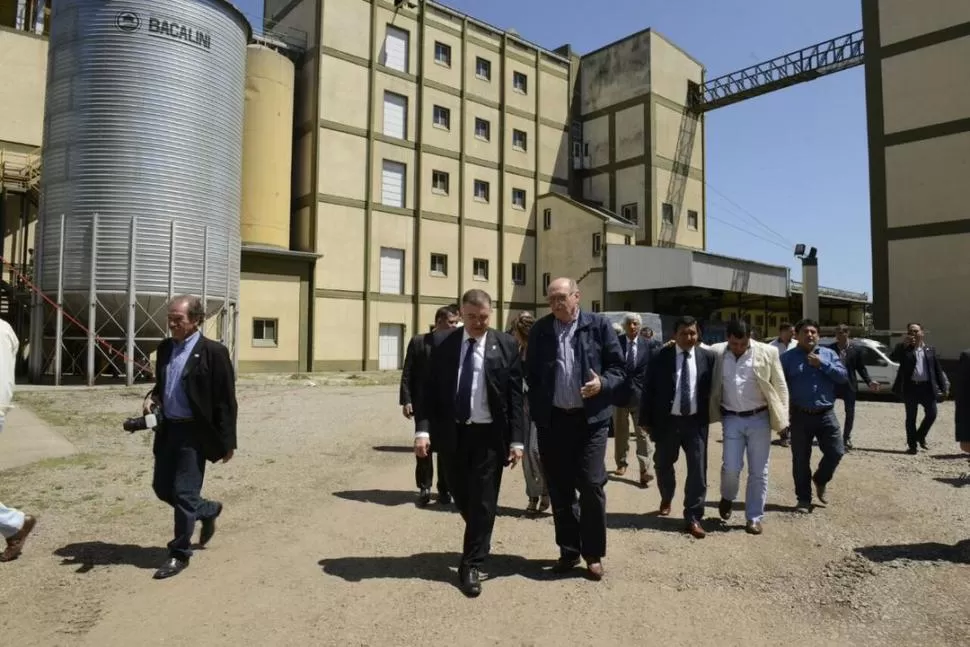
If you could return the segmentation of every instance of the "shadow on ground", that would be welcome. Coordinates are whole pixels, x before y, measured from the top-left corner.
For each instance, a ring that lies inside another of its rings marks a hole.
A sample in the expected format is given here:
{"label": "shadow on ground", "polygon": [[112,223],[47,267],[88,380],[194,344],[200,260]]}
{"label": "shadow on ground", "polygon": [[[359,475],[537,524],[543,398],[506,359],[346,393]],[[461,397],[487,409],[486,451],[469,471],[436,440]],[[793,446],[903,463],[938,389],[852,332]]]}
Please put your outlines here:
{"label": "shadow on ground", "polygon": [[956,564],[970,564],[970,539],[963,540],[952,546],[935,542],[930,542],[911,544],[872,546],[857,548],[854,551],[872,562],[884,563],[901,560],[937,562],[950,562]]}
{"label": "shadow on ground", "polygon": [[[366,490],[350,490],[334,492],[333,496],[346,500],[364,503],[370,503],[390,507],[405,505],[417,506],[417,492],[411,491],[370,489]],[[547,513],[532,515],[526,513],[524,508],[512,508],[505,506],[497,506],[497,516],[520,518],[541,518],[551,516]],[[440,504],[435,501],[425,507],[418,507],[422,510],[441,512],[456,512],[455,504]]]}
{"label": "shadow on ground", "polygon": [[[461,556],[458,552],[428,552],[405,556],[348,557],[321,559],[318,563],[325,574],[337,577],[349,582],[358,582],[371,579],[414,579],[458,585],[457,569]],[[499,554],[492,554],[487,557],[482,570],[485,580],[517,576],[533,580],[547,580],[556,578],[550,569],[554,562],[530,560],[520,556]]]}
{"label": "shadow on ground", "polygon": [[161,566],[168,556],[168,550],[163,547],[148,547],[131,544],[113,544],[97,541],[68,544],[54,551],[54,555],[62,557],[61,565],[78,566],[76,573],[86,573],[98,566],[104,566],[127,565],[142,569],[156,569]]}
{"label": "shadow on ground", "polygon": [[373,450],[378,452],[393,453],[414,453],[414,446],[399,446],[379,445],[377,446],[373,446]]}

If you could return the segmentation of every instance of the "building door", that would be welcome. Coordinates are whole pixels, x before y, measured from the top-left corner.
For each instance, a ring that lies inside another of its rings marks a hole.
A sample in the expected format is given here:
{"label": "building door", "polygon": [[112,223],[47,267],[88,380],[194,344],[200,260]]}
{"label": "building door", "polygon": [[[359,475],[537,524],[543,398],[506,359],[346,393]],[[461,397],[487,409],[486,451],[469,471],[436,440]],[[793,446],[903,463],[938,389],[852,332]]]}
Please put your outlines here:
{"label": "building door", "polygon": [[383,294],[403,294],[404,280],[404,250],[395,248],[381,247],[380,252],[379,281],[379,291]]}
{"label": "building door", "polygon": [[379,324],[378,365],[379,370],[398,370],[400,366],[403,343],[403,325],[399,324],[383,324]]}

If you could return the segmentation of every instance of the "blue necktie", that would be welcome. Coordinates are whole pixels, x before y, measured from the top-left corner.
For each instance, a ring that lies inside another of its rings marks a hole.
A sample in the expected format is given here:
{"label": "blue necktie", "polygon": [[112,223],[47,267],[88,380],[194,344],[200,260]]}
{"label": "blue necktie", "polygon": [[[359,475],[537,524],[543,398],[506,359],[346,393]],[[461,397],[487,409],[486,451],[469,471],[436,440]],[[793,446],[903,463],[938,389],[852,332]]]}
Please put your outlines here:
{"label": "blue necktie", "polygon": [[683,355],[680,380],[679,379],[680,397],[680,412],[682,416],[689,416],[691,412],[691,397],[688,362],[689,358],[689,353],[685,351],[681,354]]}
{"label": "blue necktie", "polygon": [[632,375],[634,373],[636,364],[635,363],[634,352],[636,341],[627,341],[628,345],[626,363],[627,370],[628,374]]}
{"label": "blue necktie", "polygon": [[471,404],[474,363],[475,339],[470,337],[467,341],[468,345],[461,367],[461,372],[457,392],[455,398],[455,407],[457,422],[466,423],[470,420],[471,414]]}

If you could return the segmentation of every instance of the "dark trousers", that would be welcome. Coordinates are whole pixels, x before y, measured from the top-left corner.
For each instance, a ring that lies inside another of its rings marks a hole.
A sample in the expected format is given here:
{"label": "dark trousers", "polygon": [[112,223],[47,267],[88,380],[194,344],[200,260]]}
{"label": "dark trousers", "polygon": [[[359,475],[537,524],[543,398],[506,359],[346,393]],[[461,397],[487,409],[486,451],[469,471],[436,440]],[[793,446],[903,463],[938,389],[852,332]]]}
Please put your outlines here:
{"label": "dark trousers", "polygon": [[[791,414],[791,435],[792,471],[798,503],[810,504],[813,498],[812,489],[812,481],[824,486],[833,478],[835,471],[845,452],[843,437],[833,408],[821,414],[808,414],[793,408]],[[822,454],[822,458],[814,475],[811,468],[813,439],[818,439],[818,444]]]}
{"label": "dark trousers", "polygon": [[190,422],[182,423],[169,422],[164,424],[162,443],[154,459],[153,490],[158,498],[174,508],[174,539],[167,545],[171,555],[180,559],[188,559],[192,554],[191,541],[196,521],[215,518],[221,510],[221,504],[205,499],[201,496],[206,463],[195,437],[194,425]]}
{"label": "dark trousers", "polygon": [[843,442],[850,442],[854,423],[857,398],[857,393],[851,389],[843,388],[838,391],[837,397],[842,399],[844,407]]}
{"label": "dark trousers", "polygon": [[608,420],[594,427],[587,423],[585,412],[581,409],[573,412],[553,408],[549,428],[537,428],[537,436],[540,459],[544,469],[553,511],[556,541],[563,559],[574,559],[581,556],[590,562],[598,562],[606,553],[606,499],[604,487],[607,481],[605,462],[609,425]]}
{"label": "dark trousers", "polygon": [[708,442],[709,426],[701,423],[697,416],[670,416],[669,428],[655,430],[655,461],[657,481],[662,501],[669,502],[673,500],[676,489],[676,479],[675,466],[682,448],[684,452],[687,470],[683,513],[686,521],[700,521],[704,516],[704,508],[707,491]]}
{"label": "dark trousers", "polygon": [[[929,382],[915,383],[910,382],[906,387],[903,397],[905,412],[905,424],[907,444],[909,448],[915,449],[918,443],[924,442],[937,416],[937,403],[936,396]],[[924,414],[923,419],[917,427],[916,421],[919,406],[923,406]]]}
{"label": "dark trousers", "polygon": [[434,482],[435,464],[435,455],[437,462],[438,479],[437,486],[437,490],[440,496],[446,496],[450,493],[447,483],[446,467],[444,464],[446,460],[440,452],[430,453],[423,457],[416,457],[415,473],[416,487],[421,490],[425,489],[430,490]]}
{"label": "dark trousers", "polygon": [[456,425],[457,440],[455,454],[446,458],[445,464],[449,471],[447,482],[456,505],[465,523],[461,568],[480,567],[489,553],[505,459],[499,448],[501,443],[496,437],[492,424],[472,424],[468,425]]}

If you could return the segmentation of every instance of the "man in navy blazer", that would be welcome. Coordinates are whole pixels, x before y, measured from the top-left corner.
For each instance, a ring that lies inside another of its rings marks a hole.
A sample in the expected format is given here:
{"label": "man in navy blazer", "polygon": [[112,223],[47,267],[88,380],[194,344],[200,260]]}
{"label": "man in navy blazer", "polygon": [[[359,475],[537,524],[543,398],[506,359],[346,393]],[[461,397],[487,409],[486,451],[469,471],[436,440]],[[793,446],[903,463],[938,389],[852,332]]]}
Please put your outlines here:
{"label": "man in navy blazer", "polygon": [[581,558],[586,559],[588,576],[597,581],[603,577],[602,559],[606,549],[606,503],[604,486],[607,481],[605,458],[609,423],[613,413],[613,399],[626,380],[624,360],[617,336],[608,320],[601,315],[582,312],[579,307],[580,295],[576,280],[560,277],[548,284],[547,297],[552,313],[538,320],[530,332],[526,366],[530,412],[537,427],[540,457],[545,470],[553,508],[556,538],[561,555],[553,571],[563,574],[578,565]]}

